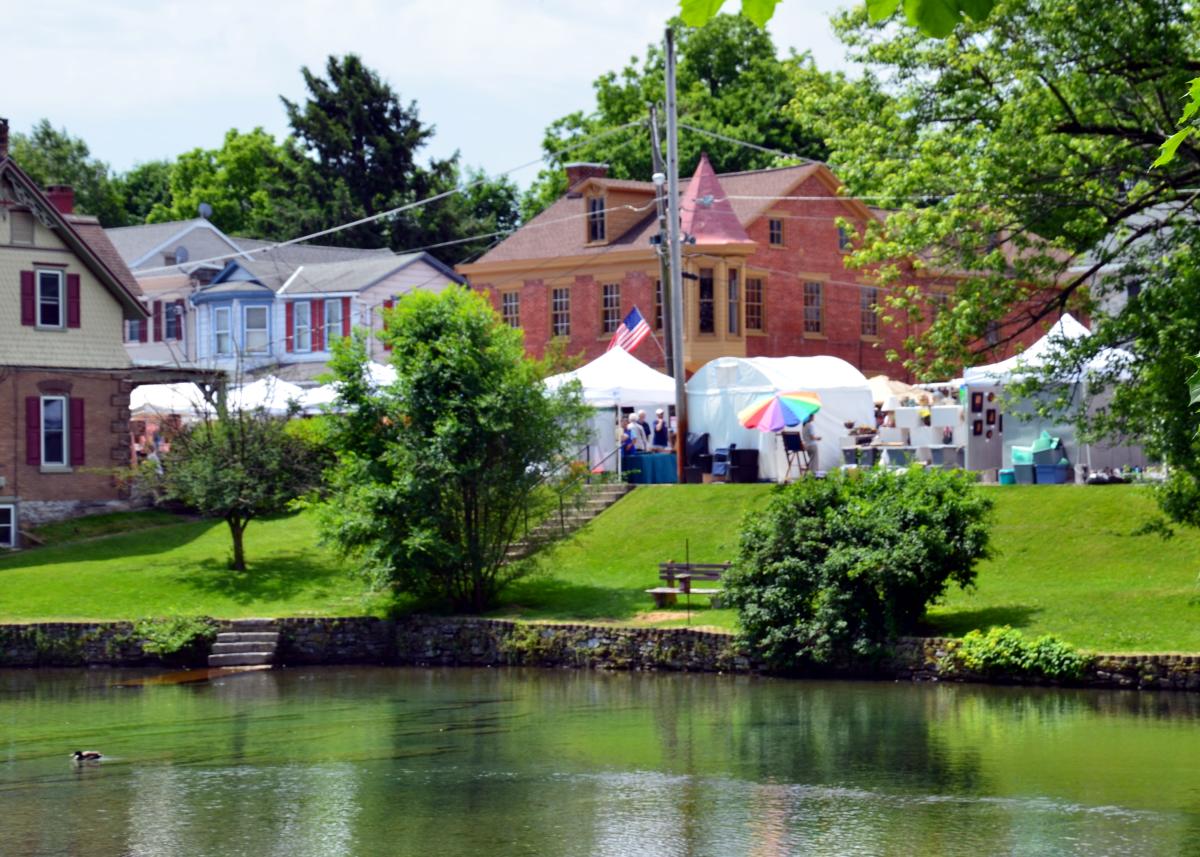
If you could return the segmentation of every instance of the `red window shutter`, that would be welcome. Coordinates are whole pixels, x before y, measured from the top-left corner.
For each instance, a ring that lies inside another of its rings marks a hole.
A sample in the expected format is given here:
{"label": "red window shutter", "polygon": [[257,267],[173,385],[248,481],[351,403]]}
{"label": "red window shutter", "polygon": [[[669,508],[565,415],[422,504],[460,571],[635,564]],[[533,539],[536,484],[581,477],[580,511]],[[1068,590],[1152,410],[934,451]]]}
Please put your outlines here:
{"label": "red window shutter", "polygon": [[26,410],[26,422],[25,426],[26,444],[26,464],[32,466],[40,465],[41,426],[40,422],[41,410],[40,397],[31,396],[25,398]]}
{"label": "red window shutter", "polygon": [[138,342],[145,343],[148,339],[148,335],[149,319],[143,319],[138,320]]}
{"label": "red window shutter", "polygon": [[21,323],[24,326],[36,326],[35,280],[33,271],[20,271]]}
{"label": "red window shutter", "polygon": [[66,277],[67,289],[67,328],[81,328],[81,284],[80,275],[68,273]]}
{"label": "red window shutter", "polygon": [[159,342],[163,341],[163,313],[162,302],[157,300],[153,302],[153,322],[154,328],[153,337],[153,341]]}
{"label": "red window shutter", "polygon": [[85,464],[85,440],[84,399],[73,397],[68,399],[69,407],[69,424],[70,462],[72,466],[81,466]]}
{"label": "red window shutter", "polygon": [[349,337],[351,330],[350,310],[351,300],[349,297],[342,297],[342,337]]}
{"label": "red window shutter", "polygon": [[290,353],[294,351],[294,302],[287,302],[285,306],[286,334],[285,340],[286,344],[286,351]]}
{"label": "red window shutter", "polygon": [[312,340],[312,351],[324,351],[324,300],[313,300],[311,308]]}
{"label": "red window shutter", "polygon": [[185,306],[185,300],[175,300],[176,323],[175,340],[182,341],[183,337],[183,333]]}
{"label": "red window shutter", "polygon": [[[385,310],[391,310],[394,305],[394,301],[390,299],[384,301],[383,306]],[[390,341],[384,340],[384,349],[391,352],[392,348]],[[385,316],[383,323],[383,330],[385,334],[388,329],[388,323]]]}

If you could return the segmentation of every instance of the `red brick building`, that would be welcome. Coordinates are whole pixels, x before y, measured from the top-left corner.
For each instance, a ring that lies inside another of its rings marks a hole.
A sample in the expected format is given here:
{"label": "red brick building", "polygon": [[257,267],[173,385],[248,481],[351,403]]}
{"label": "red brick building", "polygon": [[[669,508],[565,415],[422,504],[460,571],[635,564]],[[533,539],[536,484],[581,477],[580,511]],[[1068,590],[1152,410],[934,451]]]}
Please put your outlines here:
{"label": "red brick building", "polygon": [[130,363],[122,342],[123,321],[146,319],[136,283],[95,218],[73,215],[73,194],[69,188],[49,188],[44,194],[7,155],[7,123],[0,119],[0,547],[16,546],[21,525],[121,503],[123,490],[118,477],[128,466]]}
{"label": "red brick building", "polygon": [[[690,373],[717,356],[836,355],[868,374],[904,375],[902,367],[885,359],[888,349],[901,350],[904,332],[882,322],[873,310],[880,295],[866,272],[847,270],[848,233],[839,228],[839,217],[858,230],[876,214],[856,200],[838,196],[839,180],[822,164],[716,175],[704,156],[692,178],[683,185],[680,210],[684,232],[695,241],[684,246],[685,364]],[[458,267],[474,287],[490,294],[496,308],[509,323],[524,329],[528,352],[539,357],[552,337],[564,337],[568,353],[582,352],[590,360],[604,351],[616,327],[633,307],[638,307],[662,343],[660,262],[651,238],[659,233],[653,183],[608,179],[604,165],[568,165],[569,189],[564,196],[476,262]],[[648,338],[636,351],[640,359],[660,368],[665,362],[657,342]]]}

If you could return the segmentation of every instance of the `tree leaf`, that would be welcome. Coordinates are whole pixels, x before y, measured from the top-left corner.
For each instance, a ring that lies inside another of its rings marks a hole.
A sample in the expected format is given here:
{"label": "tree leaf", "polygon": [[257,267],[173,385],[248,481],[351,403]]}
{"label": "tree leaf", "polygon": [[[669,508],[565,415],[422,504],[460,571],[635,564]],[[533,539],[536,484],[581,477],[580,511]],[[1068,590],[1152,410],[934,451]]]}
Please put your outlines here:
{"label": "tree leaf", "polygon": [[976,22],[980,22],[986,19],[991,12],[995,4],[995,0],[959,0],[958,5],[961,12]]}
{"label": "tree leaf", "polygon": [[1176,151],[1181,144],[1195,130],[1190,126],[1182,129],[1169,137],[1161,146],[1161,153],[1157,159],[1152,163],[1151,168],[1156,167],[1163,166],[1171,162],[1175,158]]}
{"label": "tree leaf", "polygon": [[764,27],[773,15],[776,7],[780,0],[742,0],[742,13],[760,28]]}
{"label": "tree leaf", "polygon": [[920,28],[925,33],[936,38],[943,38],[952,33],[960,18],[957,0],[904,0],[904,11],[909,23]]}
{"label": "tree leaf", "polygon": [[878,23],[890,17],[896,12],[899,7],[900,0],[866,0],[867,9],[869,18],[872,23]]}
{"label": "tree leaf", "polygon": [[1183,125],[1192,118],[1200,107],[1200,76],[1190,81],[1188,96],[1189,100],[1185,107],[1178,123],[1179,125]]}
{"label": "tree leaf", "polygon": [[701,27],[708,23],[719,11],[725,0],[680,0],[680,15],[684,22],[690,27]]}

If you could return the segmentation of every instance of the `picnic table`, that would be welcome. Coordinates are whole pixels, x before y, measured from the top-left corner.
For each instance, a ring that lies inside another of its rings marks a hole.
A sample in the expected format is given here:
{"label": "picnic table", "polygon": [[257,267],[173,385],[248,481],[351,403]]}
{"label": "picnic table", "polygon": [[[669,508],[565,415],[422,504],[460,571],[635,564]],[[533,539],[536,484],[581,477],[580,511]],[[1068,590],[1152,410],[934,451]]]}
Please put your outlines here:
{"label": "picnic table", "polygon": [[665,585],[645,590],[654,597],[655,607],[662,608],[676,604],[679,595],[695,595],[708,596],[713,607],[719,606],[719,598],[723,591],[721,588],[695,588],[692,581],[719,581],[730,567],[730,563],[697,563],[668,561],[659,564],[659,576]]}

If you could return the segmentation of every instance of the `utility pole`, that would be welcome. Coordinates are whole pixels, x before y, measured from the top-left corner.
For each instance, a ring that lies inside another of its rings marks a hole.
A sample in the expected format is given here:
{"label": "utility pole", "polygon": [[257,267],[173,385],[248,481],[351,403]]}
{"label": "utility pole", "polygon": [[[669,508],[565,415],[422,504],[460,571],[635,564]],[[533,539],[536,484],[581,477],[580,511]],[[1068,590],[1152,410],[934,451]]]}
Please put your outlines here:
{"label": "utility pole", "polygon": [[654,174],[653,179],[656,197],[656,206],[659,229],[656,249],[660,263],[659,290],[661,294],[661,310],[663,337],[666,344],[665,351],[666,373],[673,376],[675,363],[672,336],[674,327],[671,308],[674,303],[670,288],[668,250],[668,226],[666,206],[666,166],[663,158],[659,134],[658,105],[651,104],[649,108],[652,152]]}
{"label": "utility pole", "polygon": [[671,321],[671,350],[673,355],[676,396],[676,449],[678,482],[684,482],[686,442],[688,430],[685,367],[683,356],[684,309],[682,270],[681,221],[679,208],[678,145],[674,32],[669,28],[665,31],[666,66],[667,158],[667,194]]}

